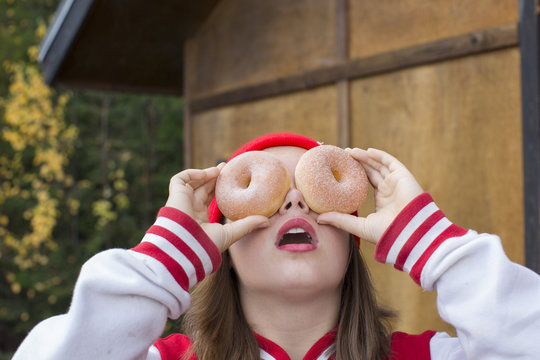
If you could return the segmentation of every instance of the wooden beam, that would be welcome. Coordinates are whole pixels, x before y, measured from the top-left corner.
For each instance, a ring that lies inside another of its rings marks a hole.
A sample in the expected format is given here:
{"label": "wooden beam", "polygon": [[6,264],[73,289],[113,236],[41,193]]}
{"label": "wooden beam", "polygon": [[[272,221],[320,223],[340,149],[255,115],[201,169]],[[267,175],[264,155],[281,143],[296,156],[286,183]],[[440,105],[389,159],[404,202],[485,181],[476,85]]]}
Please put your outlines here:
{"label": "wooden beam", "polygon": [[[337,113],[338,139],[338,145],[343,148],[350,146],[350,102],[349,79],[339,79],[336,83],[338,115]],[[349,57],[348,40],[348,0],[335,0],[335,8],[336,58],[343,63],[347,61]]]}
{"label": "wooden beam", "polygon": [[241,87],[204,97],[193,99],[189,105],[191,114],[195,114],[214,108],[251,101],[332,84],[343,80],[360,78],[435,62],[467,56],[479,53],[501,49],[518,45],[518,37],[517,24],[513,23],[436,41],[363,58],[348,60],[336,65],[325,67],[291,75],[252,85]]}
{"label": "wooden beam", "polygon": [[538,1],[519,0],[519,25],[521,60],[522,106],[523,149],[524,193],[525,247],[525,265],[540,274],[540,145],[540,74],[539,69],[540,55],[539,48],[540,34],[538,8]]}
{"label": "wooden beam", "polygon": [[38,57],[38,61],[42,64],[45,81],[48,85],[53,85],[60,68],[66,57],[68,52],[80,31],[85,19],[94,5],[94,0],[83,0],[79,1],[69,0],[65,0],[59,6],[56,15],[56,19],[49,29],[42,43]]}

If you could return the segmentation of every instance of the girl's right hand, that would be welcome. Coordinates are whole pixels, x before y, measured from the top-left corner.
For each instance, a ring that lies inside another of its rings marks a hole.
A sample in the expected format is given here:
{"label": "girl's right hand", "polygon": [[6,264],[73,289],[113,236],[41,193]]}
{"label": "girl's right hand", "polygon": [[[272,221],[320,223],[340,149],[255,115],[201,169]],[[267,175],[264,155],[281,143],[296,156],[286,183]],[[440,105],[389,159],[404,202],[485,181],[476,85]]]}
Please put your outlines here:
{"label": "girl's right hand", "polygon": [[175,208],[183,212],[188,215],[196,221],[222,252],[229,248],[232,244],[255,229],[264,227],[269,225],[269,221],[266,217],[258,215],[250,216],[224,225],[217,223],[208,223],[208,207],[214,195],[215,187],[218,175],[225,164],[223,163],[215,167],[213,167],[202,170],[198,169],[188,169],[181,172],[172,177],[170,181],[169,191],[169,195],[166,206]]}

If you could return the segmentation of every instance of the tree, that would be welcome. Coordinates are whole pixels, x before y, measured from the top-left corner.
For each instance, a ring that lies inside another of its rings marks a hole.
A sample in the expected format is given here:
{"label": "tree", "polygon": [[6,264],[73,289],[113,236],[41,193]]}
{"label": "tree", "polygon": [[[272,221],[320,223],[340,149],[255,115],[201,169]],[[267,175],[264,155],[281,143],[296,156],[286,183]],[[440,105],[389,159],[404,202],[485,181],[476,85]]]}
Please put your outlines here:
{"label": "tree", "polygon": [[0,0],[0,12],[5,18],[0,24],[0,55],[3,60],[0,72],[0,99],[0,269],[0,359],[16,348],[29,329],[44,318],[67,311],[73,288],[81,264],[96,252],[112,247],[128,248],[137,244],[167,196],[169,177],[182,169],[182,98],[117,93],[83,90],[53,91],[45,85],[36,60],[39,42],[45,33],[47,20],[60,1],[24,0]]}
{"label": "tree", "polygon": [[[64,112],[68,98],[67,94],[57,95],[44,84],[42,76],[35,66],[18,63],[9,65],[9,71],[13,77],[8,96],[2,103],[4,116],[0,136],[1,141],[0,170],[1,189],[0,194],[0,233],[0,263],[5,272],[1,289],[4,301],[0,307],[0,320],[16,332],[27,330],[29,321],[41,317],[43,312],[51,315],[51,309],[43,309],[44,304],[54,305],[58,300],[58,290],[50,291],[51,287],[63,285],[62,277],[50,272],[57,264],[59,244],[54,238],[53,231],[61,212],[61,203],[67,201],[66,190],[73,186],[73,178],[65,172],[78,130],[64,121]],[[32,307],[21,301],[21,296],[34,301],[38,306]]]}

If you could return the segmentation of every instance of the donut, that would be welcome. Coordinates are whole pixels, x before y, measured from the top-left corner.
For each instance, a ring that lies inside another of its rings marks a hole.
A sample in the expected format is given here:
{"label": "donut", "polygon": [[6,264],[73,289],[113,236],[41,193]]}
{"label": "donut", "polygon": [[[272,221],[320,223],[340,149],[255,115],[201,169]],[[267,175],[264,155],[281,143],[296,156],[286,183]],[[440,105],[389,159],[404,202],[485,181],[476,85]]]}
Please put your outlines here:
{"label": "donut", "polygon": [[367,196],[369,188],[369,182],[364,169],[351,155],[341,148],[330,145],[322,145],[311,149],[301,156],[295,170],[295,181],[297,189],[302,193],[307,204],[314,212],[321,213],[335,211],[346,213],[356,212]]}
{"label": "donut", "polygon": [[289,171],[283,162],[270,153],[262,151],[250,151],[239,155],[228,162],[221,171],[216,183],[215,194],[218,208],[227,219],[237,220],[250,215],[262,215],[270,218],[281,206],[290,187],[291,177]]}

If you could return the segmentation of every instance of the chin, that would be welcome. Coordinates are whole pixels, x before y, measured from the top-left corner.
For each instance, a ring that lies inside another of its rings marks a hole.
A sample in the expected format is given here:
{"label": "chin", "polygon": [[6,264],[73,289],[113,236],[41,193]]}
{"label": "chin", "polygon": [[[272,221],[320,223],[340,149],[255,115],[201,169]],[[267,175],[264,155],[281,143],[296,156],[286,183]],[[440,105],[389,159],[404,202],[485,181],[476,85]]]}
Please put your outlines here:
{"label": "chin", "polygon": [[273,288],[278,290],[278,292],[286,292],[289,294],[306,294],[313,296],[317,294],[335,290],[341,288],[342,278],[340,277],[328,277],[328,272],[320,272],[320,268],[315,269],[305,266],[299,269],[289,268],[290,271],[280,271],[277,279],[273,283]]}

